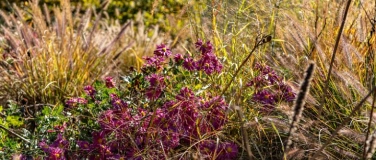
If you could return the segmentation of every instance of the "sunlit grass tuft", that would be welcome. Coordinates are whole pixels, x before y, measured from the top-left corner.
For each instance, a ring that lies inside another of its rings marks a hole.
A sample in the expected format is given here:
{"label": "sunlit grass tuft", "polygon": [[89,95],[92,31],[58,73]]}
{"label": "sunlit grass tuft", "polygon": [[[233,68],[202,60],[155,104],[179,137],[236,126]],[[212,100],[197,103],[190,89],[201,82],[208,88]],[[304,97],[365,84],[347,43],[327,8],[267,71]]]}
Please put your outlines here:
{"label": "sunlit grass tuft", "polygon": [[[124,25],[114,38],[110,37],[99,37],[100,33],[106,31],[103,25],[91,17],[94,15],[90,9],[84,15],[78,14],[72,16],[69,1],[62,1],[61,9],[55,8],[52,13],[48,10],[42,11],[35,0],[30,6],[30,10],[22,10],[14,6],[15,14],[9,14],[1,11],[2,18],[8,23],[1,27],[1,34],[3,38],[1,44],[1,57],[2,71],[0,80],[1,86],[1,99],[11,99],[18,101],[25,99],[27,104],[46,103],[55,104],[61,102],[67,97],[77,95],[84,85],[92,82],[108,68],[112,63],[111,59],[119,49],[112,49],[112,47],[118,43],[118,39],[122,37],[122,32],[128,29],[128,24]],[[23,20],[26,15],[33,17],[30,23]],[[50,14],[53,15],[53,21],[50,20]],[[101,44],[95,42],[100,38]]]}

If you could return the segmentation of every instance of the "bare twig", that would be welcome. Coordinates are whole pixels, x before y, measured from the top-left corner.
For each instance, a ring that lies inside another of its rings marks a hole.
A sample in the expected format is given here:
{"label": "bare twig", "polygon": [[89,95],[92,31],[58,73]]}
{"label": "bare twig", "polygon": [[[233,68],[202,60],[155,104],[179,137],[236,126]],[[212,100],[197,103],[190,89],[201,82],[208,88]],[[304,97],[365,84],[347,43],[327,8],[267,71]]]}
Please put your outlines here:
{"label": "bare twig", "polygon": [[228,89],[229,87],[235,79],[237,75],[242,68],[252,55],[255,50],[261,45],[262,45],[271,41],[272,37],[269,35],[265,36],[263,36],[260,40],[256,39],[255,45],[246,58],[241,64],[235,72],[235,73],[230,81],[226,86],[222,92],[221,96],[222,95],[223,96]]}
{"label": "bare twig", "polygon": [[14,132],[9,129],[8,130],[5,126],[1,125],[0,124],[0,128],[1,128],[10,133],[18,137],[24,141],[28,143],[30,143],[30,141],[29,140]]}

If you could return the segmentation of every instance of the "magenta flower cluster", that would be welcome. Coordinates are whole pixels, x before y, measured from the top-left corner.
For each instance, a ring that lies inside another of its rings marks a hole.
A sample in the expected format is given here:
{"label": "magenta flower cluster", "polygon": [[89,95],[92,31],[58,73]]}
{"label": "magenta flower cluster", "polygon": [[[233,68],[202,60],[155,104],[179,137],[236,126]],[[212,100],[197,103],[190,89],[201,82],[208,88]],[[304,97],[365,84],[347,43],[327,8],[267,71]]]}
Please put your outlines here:
{"label": "magenta flower cluster", "polygon": [[183,67],[188,70],[190,71],[197,70],[202,70],[207,74],[209,75],[215,72],[220,73],[223,67],[221,63],[219,61],[214,53],[214,50],[212,44],[208,40],[205,44],[200,38],[195,44],[196,48],[201,52],[201,56],[199,60],[195,61],[192,57],[188,56],[183,60]]}
{"label": "magenta flower cluster", "polygon": [[70,99],[66,101],[66,105],[70,107],[74,107],[78,105],[79,104],[87,104],[87,100],[83,98],[79,97],[73,97],[75,98],[70,98]]}
{"label": "magenta flower cluster", "polygon": [[155,51],[154,52],[154,56],[144,58],[146,62],[143,67],[143,70],[146,70],[147,68],[151,69],[158,70],[162,69],[164,64],[165,64],[166,58],[168,58],[172,53],[170,49],[165,46],[167,45],[163,44],[159,44],[161,45],[157,45],[157,47]]}
{"label": "magenta flower cluster", "polygon": [[88,96],[89,96],[93,99],[95,99],[94,96],[95,95],[97,91],[92,87],[94,86],[88,85],[84,87],[84,90]]}
{"label": "magenta flower cluster", "polygon": [[65,154],[67,147],[68,149],[68,141],[60,134],[58,134],[57,138],[53,143],[49,145],[44,141],[42,141],[38,144],[41,149],[46,153],[48,154],[48,157],[45,159],[52,160],[65,160],[66,158],[66,152]]}
{"label": "magenta flower cluster", "polygon": [[[205,44],[200,38],[195,44],[196,48],[200,51],[201,54],[199,59],[198,60],[194,60],[194,58],[188,55],[184,56],[180,54],[175,54],[173,58],[175,62],[175,63],[180,64],[186,69],[190,71],[195,71],[195,70],[199,71],[203,70],[206,74],[210,75],[214,73],[215,72],[220,73],[223,67],[222,65],[215,54],[214,55],[214,50],[212,45],[210,41],[207,41]],[[172,54],[171,50],[167,48],[164,44],[162,44],[157,46],[157,48],[154,52],[154,56],[143,58],[147,61],[146,62],[144,66],[144,70],[147,68],[152,68],[157,70],[162,69],[166,59],[164,58],[167,58]]]}
{"label": "magenta flower cluster", "polygon": [[151,56],[153,57],[148,57],[144,58],[146,61],[145,65],[143,66],[144,70],[146,68],[153,68],[157,70],[158,70],[162,69],[165,62],[165,58],[162,56]]}
{"label": "magenta flower cluster", "polygon": [[147,79],[147,80],[150,84],[151,85],[147,88],[146,95],[149,99],[154,100],[159,98],[163,91],[166,86],[165,85],[164,77],[160,75],[154,74],[152,74],[145,78]]}
{"label": "magenta flower cluster", "polygon": [[215,159],[220,160],[229,160],[233,159],[237,156],[238,152],[238,149],[236,144],[235,143],[227,142],[219,144],[215,143],[217,142],[213,140],[208,140],[201,142],[199,145],[200,152],[208,154],[213,153],[216,149],[217,154],[217,158],[216,156]]}
{"label": "magenta flower cluster", "polygon": [[115,87],[115,83],[112,77],[106,77],[105,80],[106,87],[110,88],[114,88]]}
{"label": "magenta flower cluster", "polygon": [[277,75],[275,71],[270,67],[266,65],[263,65],[259,63],[256,63],[254,67],[255,70],[258,71],[258,75],[248,82],[247,85],[248,86],[254,87],[255,91],[254,96],[253,94],[252,100],[262,104],[265,111],[269,111],[273,110],[276,104],[280,102],[291,102],[295,100],[295,98],[296,94],[292,91],[292,88],[283,82],[281,77]]}
{"label": "magenta flower cluster", "polygon": [[[199,58],[196,62],[191,56],[184,56],[180,54],[175,54],[173,58],[176,65],[182,65],[186,69],[190,71],[201,70],[205,72],[205,73],[209,75],[215,72],[220,73],[222,69],[222,65],[217,58],[213,51],[213,47],[210,41],[203,43],[203,41],[199,39],[195,44],[196,48],[201,52],[200,60]],[[166,47],[166,45],[162,44],[157,46],[153,56],[144,58],[146,61],[142,69],[144,71],[150,71],[155,72],[164,68],[164,64],[167,64],[166,60],[172,53],[170,49]],[[151,75],[147,76],[146,79],[150,85],[147,89],[145,95],[146,93],[147,98],[151,100],[155,100],[159,98],[163,92],[166,86],[165,79],[167,78],[155,73],[151,73]]]}

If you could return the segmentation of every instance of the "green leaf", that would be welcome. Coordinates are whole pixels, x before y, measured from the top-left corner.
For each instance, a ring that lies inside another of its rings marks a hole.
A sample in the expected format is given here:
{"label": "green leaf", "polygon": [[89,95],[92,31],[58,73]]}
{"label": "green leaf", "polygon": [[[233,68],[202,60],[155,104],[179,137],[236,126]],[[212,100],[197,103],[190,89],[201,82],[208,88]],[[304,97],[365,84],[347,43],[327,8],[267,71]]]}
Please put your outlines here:
{"label": "green leaf", "polygon": [[51,111],[50,107],[47,107],[47,106],[43,108],[42,112],[44,115],[48,115],[52,112]]}
{"label": "green leaf", "polygon": [[22,125],[23,125],[23,121],[22,121],[21,117],[17,116],[7,116],[6,120],[9,124],[13,126],[18,127]]}
{"label": "green leaf", "polygon": [[194,89],[197,90],[201,89],[202,88],[202,84],[198,84],[196,85],[195,85]]}
{"label": "green leaf", "polygon": [[63,113],[64,107],[61,105],[58,106],[53,110],[52,115],[57,116],[61,115],[62,111]]}

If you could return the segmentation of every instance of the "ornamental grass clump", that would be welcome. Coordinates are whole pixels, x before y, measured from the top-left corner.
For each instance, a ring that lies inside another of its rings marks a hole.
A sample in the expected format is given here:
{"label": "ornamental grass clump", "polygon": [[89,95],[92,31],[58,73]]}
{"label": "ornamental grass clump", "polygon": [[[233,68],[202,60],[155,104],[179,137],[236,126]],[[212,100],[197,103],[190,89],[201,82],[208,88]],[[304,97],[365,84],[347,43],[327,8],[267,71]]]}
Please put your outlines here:
{"label": "ornamental grass clump", "polygon": [[[100,14],[93,13],[91,9],[86,10],[85,15],[79,12],[71,13],[80,9],[70,5],[68,0],[61,0],[61,7],[54,7],[53,11],[47,8],[40,7],[38,0],[34,0],[23,10],[14,5],[13,13],[8,13],[4,11],[0,11],[0,18],[5,21],[0,32],[1,41],[0,46],[0,60],[2,72],[0,74],[0,103],[4,105],[7,100],[12,100],[19,101],[24,98],[26,105],[37,104],[52,104],[61,103],[64,98],[71,96],[77,96],[86,83],[90,83],[106,72],[111,72],[110,68],[116,53],[120,51],[120,47],[116,47],[120,39],[130,24],[128,23],[118,30],[116,34],[110,32],[102,22],[105,18],[101,18]],[[31,21],[27,22],[24,17],[31,17]],[[36,109],[29,112],[37,112]],[[106,33],[107,37],[101,35]]]}
{"label": "ornamental grass clump", "polygon": [[[183,60],[188,55],[175,54],[163,44],[157,46],[152,57],[145,57],[145,64],[140,72],[135,72],[128,76],[123,77],[123,82],[116,85],[114,78],[106,77],[103,84],[98,82],[84,87],[85,95],[71,98],[66,101],[66,110],[73,114],[79,122],[74,125],[76,131],[81,129],[81,133],[64,132],[64,136],[75,138],[68,144],[64,143],[63,147],[56,145],[63,135],[58,135],[57,139],[49,146],[44,140],[39,143],[40,148],[46,153],[46,157],[52,159],[65,159],[71,156],[78,158],[101,159],[175,159],[180,158],[189,159],[194,156],[206,159],[235,159],[238,155],[238,144],[222,137],[226,132],[226,127],[229,121],[227,117],[229,106],[222,97],[201,88],[193,87],[203,82],[192,81],[191,77],[198,79],[211,76],[215,73],[220,73],[222,65],[214,53],[210,41],[203,44],[200,39],[197,44],[198,58],[191,57],[194,64],[194,71],[184,67]],[[96,116],[95,121],[90,122],[91,116]],[[198,74],[194,72],[201,72],[204,74]],[[156,59],[159,63],[154,63]]]}

